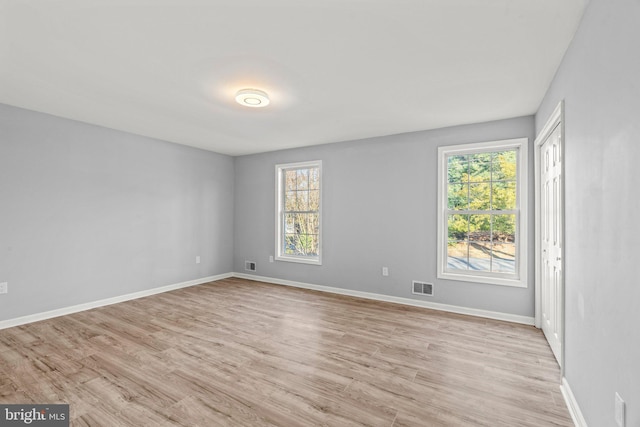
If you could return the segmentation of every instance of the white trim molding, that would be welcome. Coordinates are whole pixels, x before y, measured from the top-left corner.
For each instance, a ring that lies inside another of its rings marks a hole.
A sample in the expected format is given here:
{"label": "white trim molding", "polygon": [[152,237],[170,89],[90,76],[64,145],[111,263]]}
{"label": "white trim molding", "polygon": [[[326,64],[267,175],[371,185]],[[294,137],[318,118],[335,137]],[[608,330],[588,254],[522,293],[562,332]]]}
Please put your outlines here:
{"label": "white trim molding", "polygon": [[0,330],[12,327],[66,315],[127,301],[183,288],[202,284],[233,277],[273,284],[313,290],[399,304],[480,317],[528,325],[534,325],[534,318],[526,316],[491,311],[424,301],[373,293],[306,283],[274,278],[234,272],[211,276],[123,295],[81,304],[6,320],[0,321]]}
{"label": "white trim molding", "polygon": [[564,376],[562,379],[562,383],[560,387],[562,394],[570,414],[574,423],[576,427],[588,427],[580,408],[567,380]]}
{"label": "white trim molding", "polygon": [[[528,171],[528,150],[529,142],[528,138],[516,138],[505,140],[464,144],[438,147],[438,166],[437,239],[438,243],[437,258],[437,277],[441,279],[527,288],[528,284],[528,258],[527,253],[529,244],[528,235],[528,196],[529,192]],[[513,209],[453,210],[448,209],[448,165],[447,160],[449,156],[503,151],[504,150],[515,150],[517,158],[516,181],[516,205]],[[473,270],[452,269],[448,267],[448,231],[447,220],[448,216],[455,213],[477,215],[492,215],[507,214],[514,215],[516,219],[515,244],[515,272],[511,274],[498,272],[489,272]]]}
{"label": "white trim molding", "polygon": [[[541,246],[540,229],[541,231],[541,221],[540,202],[541,198],[540,179],[540,148],[544,142],[557,126],[561,126],[560,132],[562,141],[561,148],[561,157],[564,163],[564,155],[563,151],[565,138],[564,131],[564,101],[560,101],[550,116],[545,125],[536,138],[534,144],[535,193],[535,200],[534,204],[535,208],[535,275],[535,326],[540,329],[542,316],[541,311],[541,258],[539,253]],[[560,189],[562,193],[562,198],[564,198],[564,179],[561,180],[562,185]],[[562,259],[566,259],[563,252]],[[564,230],[564,222],[561,229]],[[564,315],[564,306],[563,308],[563,317]],[[563,235],[562,241],[565,240]],[[562,172],[564,175],[564,167]]]}
{"label": "white trim molding", "polygon": [[113,297],[44,312],[1,321],[0,322],[0,330],[12,327],[75,313],[113,304],[127,301],[183,288],[202,284],[232,277],[233,273],[226,273],[218,275],[211,276],[178,283]]}
{"label": "white trim molding", "polygon": [[510,322],[528,325],[534,325],[534,318],[526,316],[491,311],[424,301],[373,293],[306,283],[294,281],[261,276],[239,273],[233,273],[233,277],[273,284],[288,286],[325,292],[362,298],[367,299],[394,303],[443,311]]}
{"label": "white trim molding", "polygon": [[[323,192],[322,175],[322,160],[282,164],[277,164],[275,167],[276,174],[275,181],[276,186],[275,193],[276,198],[275,203],[276,212],[275,213],[275,261],[283,261],[297,263],[317,265],[322,265],[322,208],[323,204],[322,197]],[[317,256],[288,255],[283,253],[285,229],[284,218],[285,210],[284,206],[285,194],[285,184],[283,176],[284,172],[291,169],[304,169],[307,168],[318,168],[319,192],[318,227],[318,252]]]}

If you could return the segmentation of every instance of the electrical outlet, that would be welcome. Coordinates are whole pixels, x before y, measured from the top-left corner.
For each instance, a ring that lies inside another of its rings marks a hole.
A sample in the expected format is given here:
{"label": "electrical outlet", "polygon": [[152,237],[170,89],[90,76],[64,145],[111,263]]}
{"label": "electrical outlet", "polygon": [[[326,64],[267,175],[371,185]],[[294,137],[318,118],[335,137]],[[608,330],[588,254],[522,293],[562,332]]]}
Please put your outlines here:
{"label": "electrical outlet", "polygon": [[389,271],[388,267],[382,267],[382,276],[389,276]]}
{"label": "electrical outlet", "polygon": [[274,257],[275,256],[271,255],[269,257],[269,262],[272,263],[274,262]]}
{"label": "electrical outlet", "polygon": [[4,283],[0,283],[0,294],[4,294],[8,293],[8,282],[2,282]]}
{"label": "electrical outlet", "polygon": [[197,263],[195,264],[200,264],[201,260],[200,256],[196,256],[195,262]]}
{"label": "electrical outlet", "polygon": [[618,427],[625,427],[625,402],[617,392],[615,394],[615,420]]}

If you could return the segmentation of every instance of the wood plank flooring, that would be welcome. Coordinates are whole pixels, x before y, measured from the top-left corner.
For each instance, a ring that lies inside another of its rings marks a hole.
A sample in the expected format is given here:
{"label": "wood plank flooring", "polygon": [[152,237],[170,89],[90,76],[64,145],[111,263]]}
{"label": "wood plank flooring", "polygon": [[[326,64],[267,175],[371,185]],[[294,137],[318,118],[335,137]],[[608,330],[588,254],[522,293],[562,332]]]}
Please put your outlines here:
{"label": "wood plank flooring", "polygon": [[228,279],[0,331],[0,403],[70,403],[71,426],[394,426],[573,426],[559,389],[559,370],[539,329],[503,322],[236,279]]}

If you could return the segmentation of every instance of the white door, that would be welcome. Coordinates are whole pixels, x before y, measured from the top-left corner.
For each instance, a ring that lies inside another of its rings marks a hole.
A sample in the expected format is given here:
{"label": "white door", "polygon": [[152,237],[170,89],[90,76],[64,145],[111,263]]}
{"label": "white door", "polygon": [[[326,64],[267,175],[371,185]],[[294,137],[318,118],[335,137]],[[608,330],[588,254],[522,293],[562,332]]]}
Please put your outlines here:
{"label": "white door", "polygon": [[562,230],[562,152],[561,148],[562,140],[561,126],[557,125],[540,147],[540,210],[540,238],[541,282],[541,327],[559,364],[562,364],[563,304],[563,289]]}

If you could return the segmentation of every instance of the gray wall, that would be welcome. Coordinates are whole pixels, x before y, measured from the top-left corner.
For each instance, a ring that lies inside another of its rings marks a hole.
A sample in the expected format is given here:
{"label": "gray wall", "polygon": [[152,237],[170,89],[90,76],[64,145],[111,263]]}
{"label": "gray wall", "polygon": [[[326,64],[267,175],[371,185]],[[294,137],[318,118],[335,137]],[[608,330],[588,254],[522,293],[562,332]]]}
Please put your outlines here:
{"label": "gray wall", "polygon": [[627,402],[627,426],[640,426],[640,264],[638,260],[640,236],[638,221],[640,210],[640,2],[636,0],[591,0],[578,31],[536,117],[536,126],[539,131],[559,101],[565,99],[566,123],[565,161],[566,221],[566,339],[565,374],[589,426],[614,426],[614,394],[617,390]]}
{"label": "gray wall", "polygon": [[[436,279],[437,146],[524,137],[528,137],[533,147],[534,119],[529,117],[450,128],[245,156],[236,158],[235,227],[235,271],[244,273],[244,260],[257,261],[257,275],[461,306],[527,316],[534,316],[534,289],[533,274],[529,274],[529,287],[525,289]],[[282,262],[268,263],[275,250],[275,164],[318,159],[323,161],[323,266]],[[419,297],[411,294],[411,280],[423,280],[435,283],[435,297]],[[390,274],[387,278],[381,275],[382,266],[389,266]],[[533,178],[529,205],[533,207]],[[533,229],[533,212],[530,212],[530,229]]]}
{"label": "gray wall", "polygon": [[[9,293],[0,297],[0,320],[27,315],[232,271],[233,233],[233,202],[234,158],[7,106],[0,104],[0,282],[9,282]],[[195,264],[195,255],[201,255],[201,264]]]}

